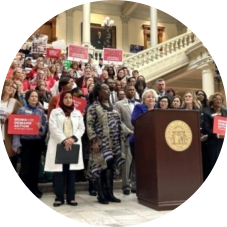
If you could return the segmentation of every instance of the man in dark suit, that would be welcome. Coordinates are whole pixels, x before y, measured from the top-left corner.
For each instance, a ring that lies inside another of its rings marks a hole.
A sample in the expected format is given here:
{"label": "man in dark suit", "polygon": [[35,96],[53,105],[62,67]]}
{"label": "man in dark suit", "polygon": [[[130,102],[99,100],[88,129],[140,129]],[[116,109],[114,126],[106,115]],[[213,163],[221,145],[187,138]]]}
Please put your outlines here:
{"label": "man in dark suit", "polygon": [[167,96],[170,101],[172,100],[173,96],[170,94],[166,92],[166,85],[164,79],[161,78],[156,81],[156,85],[157,91],[156,89],[158,96],[158,101],[159,103],[159,99],[164,96]]}
{"label": "man in dark suit", "polygon": [[124,165],[122,167],[122,186],[123,194],[128,195],[130,194],[130,190],[135,193],[136,191],[135,179],[131,178],[132,189],[130,186],[129,182],[130,176],[132,174],[134,176],[133,172],[134,168],[132,165],[132,173],[130,175],[130,170],[132,163],[132,158],[129,145],[129,140],[130,136],[135,132],[133,132],[134,128],[132,124],[131,123],[131,115],[136,104],[140,104],[138,103],[140,102],[134,99],[135,93],[135,87],[129,84],[127,85],[126,85],[124,89],[125,89],[126,98],[122,100],[115,103],[115,108],[118,112],[121,118],[122,122],[122,127],[126,138],[125,147],[125,151],[126,161]]}
{"label": "man in dark suit", "polygon": [[98,31],[98,33],[96,37],[95,38],[95,46],[94,44],[95,48],[99,49],[103,49],[104,44],[104,40],[100,31]]}
{"label": "man in dark suit", "polygon": [[107,79],[106,83],[108,86],[110,91],[110,95],[109,100],[112,105],[113,105],[117,102],[115,101],[118,101],[117,92],[115,92],[116,83],[115,82],[113,79],[109,78],[110,79]]}

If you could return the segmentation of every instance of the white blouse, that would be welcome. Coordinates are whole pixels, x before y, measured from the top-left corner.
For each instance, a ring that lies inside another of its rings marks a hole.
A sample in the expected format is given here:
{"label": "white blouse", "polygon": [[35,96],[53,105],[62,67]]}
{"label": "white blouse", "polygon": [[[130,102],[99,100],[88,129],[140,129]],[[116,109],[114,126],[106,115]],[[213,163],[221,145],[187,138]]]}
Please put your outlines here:
{"label": "white blouse", "polygon": [[64,134],[66,137],[67,138],[71,137],[73,134],[73,127],[72,122],[70,117],[66,117],[64,121],[64,129],[63,130]]}

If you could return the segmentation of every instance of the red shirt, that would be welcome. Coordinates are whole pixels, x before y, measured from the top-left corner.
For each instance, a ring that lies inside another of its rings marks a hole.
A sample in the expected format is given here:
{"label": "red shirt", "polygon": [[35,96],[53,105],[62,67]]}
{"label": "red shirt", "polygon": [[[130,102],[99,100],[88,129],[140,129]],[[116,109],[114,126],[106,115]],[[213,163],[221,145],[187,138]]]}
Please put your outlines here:
{"label": "red shirt", "polygon": [[46,77],[46,81],[48,85],[49,89],[50,89],[54,86],[55,82],[55,80],[51,77],[47,78]]}
{"label": "red shirt", "polygon": [[34,69],[33,69],[28,73],[28,77],[31,79],[33,79],[38,72],[39,71],[37,71]]}
{"label": "red shirt", "polygon": [[30,89],[30,84],[28,80],[26,79],[25,78],[22,82],[23,86],[23,91],[26,91]]}
{"label": "red shirt", "polygon": [[6,79],[10,79],[12,76],[14,69],[10,68],[9,69],[9,70],[7,74]]}

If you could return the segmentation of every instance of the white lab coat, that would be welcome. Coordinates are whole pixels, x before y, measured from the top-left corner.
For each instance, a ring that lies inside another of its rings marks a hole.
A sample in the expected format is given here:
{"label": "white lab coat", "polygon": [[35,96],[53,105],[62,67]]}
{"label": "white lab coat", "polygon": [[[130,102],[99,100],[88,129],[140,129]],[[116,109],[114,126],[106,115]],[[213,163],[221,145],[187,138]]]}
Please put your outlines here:
{"label": "white lab coat", "polygon": [[[63,132],[64,121],[65,119],[65,115],[62,109],[61,108],[57,108],[52,110],[49,120],[50,139],[49,139],[45,164],[44,170],[48,172],[60,172],[63,170],[62,166],[64,165],[60,164],[55,164],[56,150],[57,144],[61,143],[62,141],[66,139],[66,137]],[[77,170],[84,169],[81,138],[84,133],[85,129],[83,118],[83,117],[79,111],[75,109],[71,114],[70,117],[72,122],[73,128],[73,135],[77,137],[78,141],[75,143],[80,144],[79,159],[78,164],[70,164],[70,170]]]}

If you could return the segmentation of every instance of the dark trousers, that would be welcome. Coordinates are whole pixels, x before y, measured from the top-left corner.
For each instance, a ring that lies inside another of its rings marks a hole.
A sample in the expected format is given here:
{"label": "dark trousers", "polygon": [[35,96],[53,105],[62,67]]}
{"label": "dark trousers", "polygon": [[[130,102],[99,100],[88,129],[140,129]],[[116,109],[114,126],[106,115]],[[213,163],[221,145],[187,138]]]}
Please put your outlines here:
{"label": "dark trousers", "polygon": [[135,143],[130,143],[130,146],[131,154],[134,160],[135,160]]}
{"label": "dark trousers", "polygon": [[54,187],[56,198],[56,200],[61,201],[63,204],[64,202],[64,195],[66,191],[66,198],[67,202],[69,202],[73,200],[75,200],[75,183],[76,171],[74,170],[69,170],[69,164],[64,164],[63,167],[63,171],[61,172],[54,172],[54,181],[55,187]]}
{"label": "dark trousers", "polygon": [[21,145],[22,143],[21,152],[21,168],[19,174],[20,177],[23,182],[29,189],[33,194],[37,193],[38,187],[39,164],[41,157],[41,156],[43,145],[42,140],[27,140],[21,139]]}
{"label": "dark trousers", "polygon": [[131,168],[131,179],[132,189],[135,189],[136,191],[136,170],[135,155],[135,143],[130,143],[130,147],[131,153],[133,158]]}
{"label": "dark trousers", "polygon": [[218,139],[214,138],[216,139],[210,139],[210,140],[208,139],[207,143],[207,147],[208,163],[208,175],[209,175],[215,165],[220,153],[223,143],[224,140],[222,139]]}
{"label": "dark trousers", "polygon": [[202,156],[203,172],[203,180],[205,181],[208,176],[210,172],[209,161],[209,155],[207,149],[206,141],[205,141],[201,143],[202,152]]}
{"label": "dark trousers", "polygon": [[15,155],[11,157],[10,158],[11,164],[12,164],[14,169],[15,169],[16,172],[17,170],[18,156],[19,155]]}
{"label": "dark trousers", "polygon": [[105,192],[105,193],[109,190],[113,191],[113,184],[114,166],[114,158],[108,161],[107,162],[107,168],[102,170],[98,179],[96,179],[96,186],[98,193],[98,197],[103,197],[103,195],[99,194]]}
{"label": "dark trousers", "polygon": [[107,169],[114,171],[114,166],[115,156],[114,158],[108,161],[107,162]]}
{"label": "dark trousers", "polygon": [[216,171],[218,167],[216,164],[219,159],[219,157],[222,153],[223,140],[219,140],[218,139],[214,140],[208,140],[207,143],[207,154],[206,152],[207,160],[207,177],[204,181],[204,183],[207,183],[207,189],[214,189],[216,188],[216,184],[214,183],[208,183],[209,182],[216,182]]}

